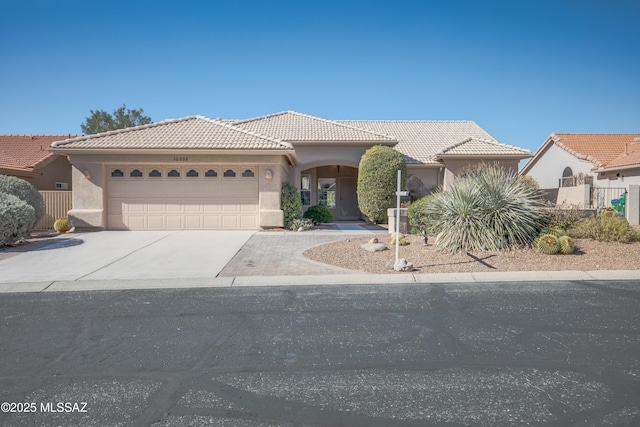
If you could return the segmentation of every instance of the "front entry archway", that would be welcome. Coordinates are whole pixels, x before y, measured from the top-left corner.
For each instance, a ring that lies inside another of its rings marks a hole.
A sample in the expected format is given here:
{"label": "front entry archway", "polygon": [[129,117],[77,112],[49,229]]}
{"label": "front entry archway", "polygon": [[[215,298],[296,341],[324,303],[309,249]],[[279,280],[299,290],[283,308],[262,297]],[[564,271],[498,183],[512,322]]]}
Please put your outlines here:
{"label": "front entry archway", "polygon": [[314,205],[322,205],[327,207],[333,215],[334,220],[358,220],[362,217],[358,207],[357,196],[357,169],[349,166],[338,165],[334,166],[320,166],[306,169],[301,172],[301,180],[300,185],[303,210]]}

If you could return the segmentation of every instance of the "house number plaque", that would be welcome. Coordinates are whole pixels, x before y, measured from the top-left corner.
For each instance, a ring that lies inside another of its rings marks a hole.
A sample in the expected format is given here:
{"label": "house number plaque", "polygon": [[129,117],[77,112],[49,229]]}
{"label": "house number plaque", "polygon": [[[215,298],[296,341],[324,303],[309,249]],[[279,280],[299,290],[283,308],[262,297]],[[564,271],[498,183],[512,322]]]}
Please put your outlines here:
{"label": "house number plaque", "polygon": [[173,157],[173,161],[176,162],[188,162],[188,157]]}

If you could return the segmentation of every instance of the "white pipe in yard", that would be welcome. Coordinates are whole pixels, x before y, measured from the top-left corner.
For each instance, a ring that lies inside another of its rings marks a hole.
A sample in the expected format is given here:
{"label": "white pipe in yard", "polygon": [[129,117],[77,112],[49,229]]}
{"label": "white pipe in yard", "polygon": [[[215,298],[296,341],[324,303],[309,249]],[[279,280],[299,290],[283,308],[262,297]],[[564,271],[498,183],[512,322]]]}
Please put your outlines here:
{"label": "white pipe in yard", "polygon": [[396,191],[397,198],[397,206],[395,218],[396,234],[396,239],[395,262],[394,266],[397,265],[399,257],[399,245],[400,237],[399,239],[400,227],[400,208],[401,186],[401,170],[397,170],[397,193]]}

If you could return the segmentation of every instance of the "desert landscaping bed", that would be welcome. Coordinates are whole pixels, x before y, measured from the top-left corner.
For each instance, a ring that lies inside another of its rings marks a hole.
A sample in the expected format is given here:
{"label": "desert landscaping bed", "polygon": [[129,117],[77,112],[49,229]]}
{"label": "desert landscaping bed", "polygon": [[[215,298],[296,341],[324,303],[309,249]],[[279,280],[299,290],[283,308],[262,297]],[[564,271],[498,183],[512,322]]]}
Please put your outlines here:
{"label": "desert landscaping bed", "polygon": [[[400,258],[404,258],[413,263],[417,273],[438,273],[504,271],[547,271],[570,270],[588,271],[595,270],[640,270],[640,242],[629,243],[601,242],[583,239],[576,239],[576,252],[571,255],[545,255],[532,248],[496,253],[461,253],[450,255],[434,251],[430,241],[426,247],[419,236],[409,235],[407,239],[408,245],[400,247]],[[370,238],[350,238],[311,248],[303,253],[307,258],[324,263],[348,269],[370,273],[391,273],[402,274],[386,268],[387,262],[395,260],[395,247],[391,246],[385,236],[378,239],[390,248],[380,252],[370,252],[362,249],[361,245],[368,242]]]}

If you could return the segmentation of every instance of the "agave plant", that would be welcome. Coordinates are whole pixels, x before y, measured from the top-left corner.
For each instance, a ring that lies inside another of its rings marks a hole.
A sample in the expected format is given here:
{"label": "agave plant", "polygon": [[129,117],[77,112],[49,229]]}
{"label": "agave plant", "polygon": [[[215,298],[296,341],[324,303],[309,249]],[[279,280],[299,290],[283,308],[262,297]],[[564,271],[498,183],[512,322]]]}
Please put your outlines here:
{"label": "agave plant", "polygon": [[462,250],[467,251],[497,251],[530,244],[538,234],[545,216],[545,210],[538,190],[517,179],[516,173],[507,171],[500,166],[485,166],[471,170],[456,179],[447,190],[436,193],[430,203],[425,207],[426,213],[433,219],[430,223],[429,234],[438,236],[435,245],[436,249],[452,253]]}

